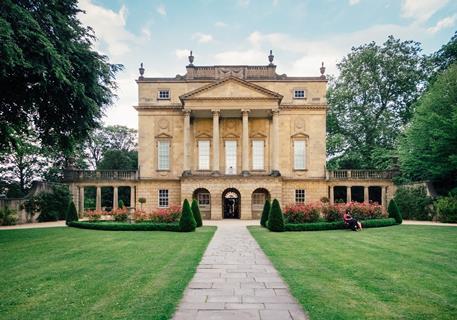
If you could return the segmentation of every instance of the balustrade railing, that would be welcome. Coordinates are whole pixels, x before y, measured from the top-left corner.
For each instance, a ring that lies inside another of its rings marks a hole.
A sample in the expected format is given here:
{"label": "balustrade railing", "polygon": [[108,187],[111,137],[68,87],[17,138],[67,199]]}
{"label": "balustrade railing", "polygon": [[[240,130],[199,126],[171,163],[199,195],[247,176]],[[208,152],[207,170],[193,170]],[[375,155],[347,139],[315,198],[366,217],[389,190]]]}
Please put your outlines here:
{"label": "balustrade railing", "polygon": [[137,171],[133,170],[64,170],[64,181],[69,182],[76,181],[99,180],[137,180]]}
{"label": "balustrade railing", "polygon": [[383,170],[385,171],[379,170],[329,170],[327,174],[328,179],[339,180],[359,180],[382,179],[392,179],[396,171],[390,170]]}

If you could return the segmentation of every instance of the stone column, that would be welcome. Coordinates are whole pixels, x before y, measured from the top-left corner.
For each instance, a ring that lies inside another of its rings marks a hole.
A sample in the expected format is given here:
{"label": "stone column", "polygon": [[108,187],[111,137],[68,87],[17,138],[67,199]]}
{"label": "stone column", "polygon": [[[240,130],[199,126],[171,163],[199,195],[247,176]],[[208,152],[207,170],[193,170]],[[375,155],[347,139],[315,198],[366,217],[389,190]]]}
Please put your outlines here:
{"label": "stone column", "polygon": [[183,176],[187,176],[191,174],[190,165],[190,115],[191,111],[189,109],[185,109],[184,112],[184,117],[183,138],[184,149],[183,160]]}
{"label": "stone column", "polygon": [[272,142],[273,164],[272,165],[272,176],[280,176],[279,163],[279,155],[280,151],[279,138],[279,109],[275,109],[271,111],[273,115],[272,122],[273,131],[272,135],[273,135],[271,140]]}
{"label": "stone column", "polygon": [[369,190],[368,186],[364,186],[364,202],[367,203],[369,202]]}
{"label": "stone column", "polygon": [[212,110],[213,120],[213,150],[212,167],[213,175],[218,175],[220,174],[219,153],[219,121],[220,111],[218,110]]}
{"label": "stone column", "polygon": [[135,200],[135,188],[136,187],[132,186],[130,188],[130,206],[131,208],[135,208],[136,207]]}
{"label": "stone column", "polygon": [[381,203],[382,207],[386,209],[387,211],[386,202],[386,188],[385,186],[381,186]]}
{"label": "stone column", "polygon": [[242,175],[245,176],[249,176],[249,143],[249,122],[248,118],[249,110],[242,110]]}
{"label": "stone column", "polygon": [[347,203],[351,202],[352,200],[351,187],[349,186],[347,186]]}
{"label": "stone column", "polygon": [[330,186],[330,200],[329,198],[330,204],[334,204],[334,186]]}
{"label": "stone column", "polygon": [[118,187],[116,186],[114,187],[113,188],[113,210],[118,208]]}
{"label": "stone column", "polygon": [[78,212],[80,217],[82,217],[84,214],[84,194],[85,190],[84,187],[80,187],[79,189],[80,195],[79,193],[80,198],[79,202],[79,212]]}
{"label": "stone column", "polygon": [[96,211],[101,211],[101,187],[97,186],[96,189]]}

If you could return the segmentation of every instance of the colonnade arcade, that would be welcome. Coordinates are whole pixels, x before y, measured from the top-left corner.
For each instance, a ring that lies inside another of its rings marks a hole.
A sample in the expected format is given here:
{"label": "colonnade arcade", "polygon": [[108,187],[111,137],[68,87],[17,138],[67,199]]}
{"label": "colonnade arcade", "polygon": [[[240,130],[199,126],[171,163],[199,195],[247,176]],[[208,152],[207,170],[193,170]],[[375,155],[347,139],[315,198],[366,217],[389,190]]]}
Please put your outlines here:
{"label": "colonnade arcade", "polygon": [[387,202],[386,196],[388,191],[389,186],[384,185],[368,184],[362,184],[359,182],[352,182],[354,183],[348,186],[347,182],[334,185],[329,185],[329,200],[332,204],[336,202],[343,202],[347,203],[352,201],[355,202],[363,202],[367,203],[370,202],[377,203],[385,207]]}
{"label": "colonnade arcade", "polygon": [[106,209],[112,209],[114,210],[118,208],[119,201],[122,200],[125,207],[135,207],[135,186],[131,185],[118,184],[114,185],[110,184],[89,184],[78,185],[79,203],[79,213],[89,209],[99,211]]}

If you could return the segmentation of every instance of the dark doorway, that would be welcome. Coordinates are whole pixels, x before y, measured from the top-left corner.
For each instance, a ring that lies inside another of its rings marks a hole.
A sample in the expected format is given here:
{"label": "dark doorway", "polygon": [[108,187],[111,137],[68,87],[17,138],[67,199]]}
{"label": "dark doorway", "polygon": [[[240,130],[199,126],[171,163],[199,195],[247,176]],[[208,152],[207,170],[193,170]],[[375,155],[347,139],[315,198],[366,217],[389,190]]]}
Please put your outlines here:
{"label": "dark doorway", "polygon": [[335,186],[334,189],[334,202],[337,203],[346,203],[347,201],[347,187],[345,186]]}
{"label": "dark doorway", "polygon": [[371,186],[373,187],[369,187],[369,201],[377,204],[382,205],[382,192],[381,187],[377,186]]}
{"label": "dark doorway", "polygon": [[222,195],[222,203],[223,215],[224,219],[239,219],[240,217],[240,210],[241,196],[238,190],[231,188],[225,190]]}
{"label": "dark doorway", "polygon": [[352,188],[351,186],[352,194],[352,201],[355,202],[363,203],[364,201],[364,187],[362,186],[353,186]]}

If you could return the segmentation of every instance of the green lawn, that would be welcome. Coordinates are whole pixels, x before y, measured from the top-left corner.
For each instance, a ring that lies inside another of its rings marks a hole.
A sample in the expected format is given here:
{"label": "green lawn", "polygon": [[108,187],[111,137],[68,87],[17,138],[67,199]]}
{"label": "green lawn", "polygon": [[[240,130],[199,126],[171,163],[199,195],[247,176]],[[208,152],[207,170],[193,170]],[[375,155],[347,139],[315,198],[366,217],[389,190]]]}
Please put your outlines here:
{"label": "green lawn", "polygon": [[215,227],[205,227],[191,233],[163,232],[124,232],[98,231],[69,228],[55,228],[0,231],[0,319],[169,319],[178,303],[186,286],[192,277],[206,247],[215,231]]}
{"label": "green lawn", "polygon": [[259,227],[251,227],[250,231],[291,288],[292,293],[309,313],[312,319],[457,319],[457,227],[409,226],[395,226],[386,228],[368,229],[358,233],[345,230],[313,232],[296,232],[274,233]]}

